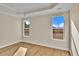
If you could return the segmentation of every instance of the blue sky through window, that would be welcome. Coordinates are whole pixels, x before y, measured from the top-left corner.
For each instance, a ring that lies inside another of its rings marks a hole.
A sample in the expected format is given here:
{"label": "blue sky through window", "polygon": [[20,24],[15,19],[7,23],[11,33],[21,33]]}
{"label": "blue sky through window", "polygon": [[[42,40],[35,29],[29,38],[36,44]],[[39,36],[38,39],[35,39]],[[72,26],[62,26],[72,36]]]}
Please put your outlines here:
{"label": "blue sky through window", "polygon": [[64,16],[55,16],[53,17],[52,18],[52,22],[51,20],[53,28],[64,28]]}

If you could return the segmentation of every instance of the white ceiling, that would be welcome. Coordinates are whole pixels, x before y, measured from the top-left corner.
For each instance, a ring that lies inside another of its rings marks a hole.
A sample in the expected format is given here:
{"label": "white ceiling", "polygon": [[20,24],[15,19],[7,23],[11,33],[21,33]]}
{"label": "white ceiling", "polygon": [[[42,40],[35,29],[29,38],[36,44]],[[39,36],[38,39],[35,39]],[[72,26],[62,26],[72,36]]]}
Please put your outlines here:
{"label": "white ceiling", "polygon": [[65,3],[65,4],[60,3],[62,4],[52,3],[2,3],[4,4],[0,4],[0,12],[3,13],[1,12],[13,15],[24,16],[22,15],[26,14],[26,16],[30,16],[43,15],[53,13],[51,14],[55,13],[67,11],[71,8],[73,4],[69,4]]}
{"label": "white ceiling", "polygon": [[27,12],[25,13],[36,11],[49,8],[57,4],[53,3],[55,4],[45,3],[5,3],[4,5],[8,6],[9,7],[14,9],[19,12]]}

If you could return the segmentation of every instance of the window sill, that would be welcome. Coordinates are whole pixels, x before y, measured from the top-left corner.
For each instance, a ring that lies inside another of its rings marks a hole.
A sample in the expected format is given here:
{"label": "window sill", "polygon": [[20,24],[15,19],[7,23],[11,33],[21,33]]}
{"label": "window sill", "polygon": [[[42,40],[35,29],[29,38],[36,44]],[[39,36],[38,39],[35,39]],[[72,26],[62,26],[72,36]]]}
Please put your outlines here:
{"label": "window sill", "polygon": [[29,37],[31,36],[22,36],[25,38]]}

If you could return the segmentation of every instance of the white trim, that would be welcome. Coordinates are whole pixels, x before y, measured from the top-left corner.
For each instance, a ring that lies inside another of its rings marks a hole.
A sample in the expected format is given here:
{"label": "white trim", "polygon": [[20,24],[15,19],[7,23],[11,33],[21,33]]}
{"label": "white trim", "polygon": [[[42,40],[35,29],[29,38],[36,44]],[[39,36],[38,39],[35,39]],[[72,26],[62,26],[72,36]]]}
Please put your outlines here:
{"label": "white trim", "polygon": [[9,9],[16,12],[17,10],[11,7],[7,6],[3,4],[0,4],[2,7]]}
{"label": "white trim", "polygon": [[[63,39],[54,39],[53,36],[52,32],[53,32],[52,25],[51,25],[51,39],[55,41],[65,41],[64,37],[65,38],[65,19],[64,19],[64,30],[63,30]],[[56,16],[63,16],[63,15],[56,15]],[[64,17],[64,18],[66,18]],[[54,16],[53,17],[54,17]]]}
{"label": "white trim", "polygon": [[21,42],[24,42],[34,44],[43,46],[51,48],[54,48],[62,50],[71,51],[69,49],[56,46],[43,44],[42,43],[38,43],[31,41],[33,42],[24,40]]}
{"label": "white trim", "polygon": [[[53,34],[52,31],[53,33],[52,26],[52,25],[50,25],[51,33],[51,38],[53,41]],[[51,23],[50,22],[50,24],[51,24]]]}
{"label": "white trim", "polygon": [[44,46],[52,48],[61,49],[62,50],[71,51],[68,49],[56,46],[50,45],[39,43],[34,42],[32,41],[20,40],[21,41],[11,42],[2,46],[0,46],[0,48],[2,48],[12,45],[16,43],[23,42],[30,43],[38,45]]}
{"label": "white trim", "polygon": [[[25,15],[29,17],[30,15],[30,17],[34,16],[43,15],[49,14],[53,14],[61,12],[65,12],[71,9],[71,7],[75,4],[62,4],[60,3],[58,4],[53,8],[46,10],[39,11],[27,14]],[[4,7],[2,8],[7,8],[11,10],[15,11],[15,12],[16,14],[17,13],[18,12],[14,9],[3,4],[0,4]],[[17,14],[18,17],[23,17],[23,14]],[[58,8],[61,8],[62,6],[62,10],[58,10]],[[13,14],[14,16],[14,14],[13,13],[9,13],[5,12],[8,14]],[[15,14],[15,17],[17,15]],[[64,7],[65,7],[65,8],[64,9]]]}
{"label": "white trim", "polygon": [[71,56],[73,56],[72,50],[69,50]]}
{"label": "white trim", "polygon": [[7,44],[3,44],[5,45],[0,46],[0,48],[3,48],[14,44],[17,43],[22,42],[20,41],[13,41],[15,42],[10,42]]}
{"label": "white trim", "polygon": [[[25,36],[24,33],[24,28],[25,30],[24,25],[25,20],[26,21],[24,18],[22,25],[23,23],[23,37],[30,37],[30,29],[32,28],[27,28],[25,29],[29,29],[29,36]],[[30,26],[30,25],[29,24],[29,26]]]}
{"label": "white trim", "polygon": [[60,41],[64,42],[66,40],[62,39],[52,39],[55,41]]}
{"label": "white trim", "polygon": [[[40,15],[53,14],[61,12],[65,12],[71,9],[73,5],[74,4],[60,4],[62,3],[58,4],[53,8],[41,11],[33,12],[25,15],[29,17],[30,16],[35,16]],[[60,10],[57,9],[60,8],[62,7],[62,9]]]}
{"label": "white trim", "polygon": [[25,38],[29,37],[31,36],[22,36]]}
{"label": "white trim", "polygon": [[71,34],[73,38],[76,48],[78,54],[79,56],[79,33],[72,19],[71,22]]}

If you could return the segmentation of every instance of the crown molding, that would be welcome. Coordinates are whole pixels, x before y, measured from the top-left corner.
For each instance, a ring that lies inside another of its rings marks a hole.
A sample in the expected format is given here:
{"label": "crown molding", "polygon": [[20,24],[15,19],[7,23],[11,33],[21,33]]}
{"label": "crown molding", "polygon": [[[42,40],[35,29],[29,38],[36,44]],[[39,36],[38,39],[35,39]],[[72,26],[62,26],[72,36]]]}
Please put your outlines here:
{"label": "crown molding", "polygon": [[[69,11],[73,6],[73,4],[69,4],[65,3],[67,4],[59,4],[57,5],[53,8],[46,10],[35,12],[27,14],[25,14],[27,18],[28,17],[41,15],[53,14],[63,12]],[[60,8],[62,9],[59,9]]]}
{"label": "crown molding", "polygon": [[11,10],[17,12],[17,10],[11,7],[7,6],[3,4],[0,4],[0,6],[2,6],[3,7]]}
{"label": "crown molding", "polygon": [[[60,3],[58,4],[54,7],[50,9],[39,11],[26,14],[25,13],[26,17],[38,16],[41,15],[53,14],[61,12],[64,12],[70,10],[72,8],[73,4],[65,3]],[[4,5],[5,4],[0,4],[2,6],[4,7],[2,8],[6,8],[10,10],[15,12],[15,15],[14,13],[10,13],[2,11],[0,11],[0,13],[1,13],[12,16],[19,17],[24,17],[24,13],[22,14],[17,14],[17,10],[14,9]]]}

